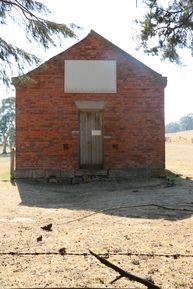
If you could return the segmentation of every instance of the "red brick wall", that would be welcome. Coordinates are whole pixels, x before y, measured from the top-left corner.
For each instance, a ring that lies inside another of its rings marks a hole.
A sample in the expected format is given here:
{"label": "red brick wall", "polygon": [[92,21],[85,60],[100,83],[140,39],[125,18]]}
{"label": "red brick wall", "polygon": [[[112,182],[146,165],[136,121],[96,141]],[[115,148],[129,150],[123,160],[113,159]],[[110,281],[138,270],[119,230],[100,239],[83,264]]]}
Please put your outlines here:
{"label": "red brick wall", "polygon": [[[79,131],[78,111],[74,101],[81,100],[101,100],[106,102],[103,114],[104,132],[104,168],[110,169],[139,168],[164,168],[165,159],[164,138],[164,95],[165,79],[144,65],[101,38],[91,33],[84,39],[66,51],[49,60],[45,67],[34,70],[30,75],[37,83],[17,87],[16,98],[17,111],[16,122],[17,129],[16,136],[16,146],[17,150],[16,161],[16,170],[38,169],[42,170],[49,169],[67,170],[78,169],[79,155],[78,157],[79,140],[78,129]],[[64,59],[112,59],[117,61],[117,93],[108,94],[96,93],[64,93]],[[68,144],[70,149],[64,150],[64,144]],[[118,148],[113,148],[113,144],[118,144]]]}

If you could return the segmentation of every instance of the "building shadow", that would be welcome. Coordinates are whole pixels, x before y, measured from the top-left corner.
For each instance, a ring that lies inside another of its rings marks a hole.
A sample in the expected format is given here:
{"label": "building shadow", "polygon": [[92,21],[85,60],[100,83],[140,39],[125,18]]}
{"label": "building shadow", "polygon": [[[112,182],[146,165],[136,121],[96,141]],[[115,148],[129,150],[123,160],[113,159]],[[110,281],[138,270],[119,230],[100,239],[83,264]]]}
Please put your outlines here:
{"label": "building shadow", "polygon": [[191,180],[176,178],[175,183],[169,185],[167,181],[162,179],[150,178],[152,179],[138,181],[138,182],[122,180],[123,181],[109,180],[105,180],[93,181],[89,183],[85,183],[72,185],[40,183],[40,182],[22,180],[18,180],[14,183],[18,188],[21,200],[20,206],[24,206],[46,208],[63,208],[71,210],[84,210],[90,212],[101,212],[105,214],[131,218],[162,219],[174,221],[189,218],[193,213],[193,184]]}

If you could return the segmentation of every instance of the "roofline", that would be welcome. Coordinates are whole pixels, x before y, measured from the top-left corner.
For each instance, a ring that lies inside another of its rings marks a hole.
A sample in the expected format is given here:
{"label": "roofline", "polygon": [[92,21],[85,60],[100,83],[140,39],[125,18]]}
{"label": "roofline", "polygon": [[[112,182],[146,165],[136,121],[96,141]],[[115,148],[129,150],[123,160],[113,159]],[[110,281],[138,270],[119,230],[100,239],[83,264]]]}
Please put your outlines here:
{"label": "roofline", "polygon": [[34,71],[38,69],[43,65],[44,65],[52,59],[53,59],[66,52],[73,47],[77,45],[85,39],[90,35],[93,36],[101,41],[106,43],[113,47],[120,53],[131,61],[135,64],[141,65],[149,70],[159,78],[161,77],[163,78],[167,78],[165,77],[155,71],[148,66],[131,55],[124,50],[119,47],[110,41],[93,30],[91,28],[91,31],[84,37],[79,41],[71,46],[65,50],[54,56],[53,56],[35,68],[25,74],[19,76],[13,77],[12,78],[13,80],[19,78],[23,76],[26,76],[30,74]]}
{"label": "roofline", "polygon": [[150,70],[155,74],[157,74],[160,78],[160,76],[163,77],[162,75],[151,68],[145,64],[134,57],[130,54],[124,50],[122,49],[118,46],[110,41],[93,30],[92,29],[88,35],[91,35],[97,38],[98,38],[103,41],[114,47],[116,49],[121,53],[132,61],[136,63],[145,67]]}
{"label": "roofline", "polygon": [[69,47],[63,51],[51,57],[39,65],[33,69],[24,74],[10,78],[13,80],[24,76],[30,75],[29,74],[38,69],[43,65],[47,65],[45,64],[47,63],[52,59],[53,59],[66,52],[73,47],[77,45],[85,39],[90,33],[84,37],[79,41]]}

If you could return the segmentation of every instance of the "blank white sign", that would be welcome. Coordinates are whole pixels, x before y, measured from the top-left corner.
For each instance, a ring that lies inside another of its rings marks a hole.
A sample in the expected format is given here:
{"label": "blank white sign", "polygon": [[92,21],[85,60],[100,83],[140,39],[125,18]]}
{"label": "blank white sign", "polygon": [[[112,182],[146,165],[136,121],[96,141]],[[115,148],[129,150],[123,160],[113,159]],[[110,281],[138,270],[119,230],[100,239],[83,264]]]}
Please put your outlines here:
{"label": "blank white sign", "polygon": [[77,92],[82,93],[80,92],[95,93],[117,93],[116,66],[116,60],[65,60],[64,78],[64,92]]}
{"label": "blank white sign", "polygon": [[101,135],[101,130],[92,130],[92,136],[97,136]]}

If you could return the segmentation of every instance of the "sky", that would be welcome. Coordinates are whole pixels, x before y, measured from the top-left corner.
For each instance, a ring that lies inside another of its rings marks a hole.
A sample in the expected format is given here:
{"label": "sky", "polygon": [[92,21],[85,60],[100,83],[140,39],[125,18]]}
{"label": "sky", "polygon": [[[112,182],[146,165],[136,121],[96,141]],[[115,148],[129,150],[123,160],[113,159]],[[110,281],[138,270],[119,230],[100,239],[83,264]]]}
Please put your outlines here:
{"label": "sky", "polygon": [[[1,32],[1,36],[5,37],[6,40],[27,50],[35,52],[37,56],[41,58],[43,62],[64,50],[83,38],[89,33],[91,29],[95,31],[153,69],[157,72],[168,78],[168,83],[165,92],[165,123],[179,120],[179,118],[189,113],[193,113],[193,59],[188,51],[183,50],[182,54],[183,66],[179,66],[166,61],[162,62],[158,56],[149,56],[144,54],[142,50],[136,50],[138,44],[136,36],[138,32],[134,19],[140,19],[145,12],[145,7],[141,0],[137,0],[137,7],[136,0],[53,0],[40,0],[53,12],[49,15],[49,19],[61,23],[74,23],[83,28],[76,31],[78,39],[64,39],[62,45],[55,48],[51,48],[46,52],[37,45],[27,43],[21,31],[16,26],[8,27]],[[7,91],[5,87],[0,86],[0,99],[14,95],[14,91]]]}

